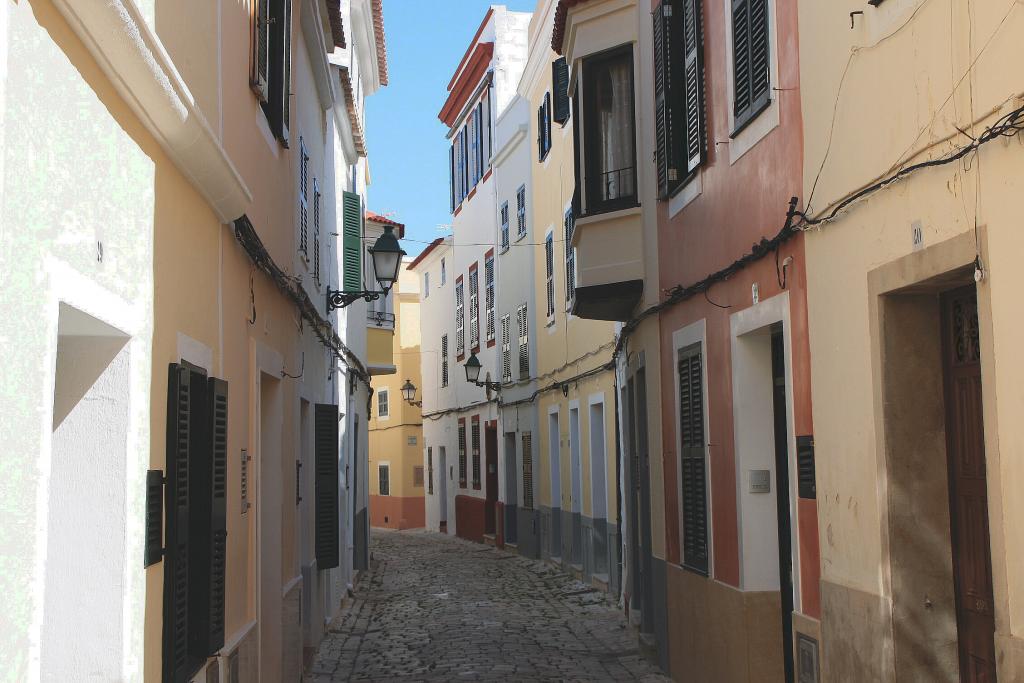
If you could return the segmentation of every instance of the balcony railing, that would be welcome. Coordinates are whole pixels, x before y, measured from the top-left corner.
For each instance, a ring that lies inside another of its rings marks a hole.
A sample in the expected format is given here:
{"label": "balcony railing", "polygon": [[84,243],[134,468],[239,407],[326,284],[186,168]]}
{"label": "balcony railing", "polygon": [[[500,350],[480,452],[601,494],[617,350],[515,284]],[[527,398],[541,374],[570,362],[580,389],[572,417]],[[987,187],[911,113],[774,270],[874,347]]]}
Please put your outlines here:
{"label": "balcony railing", "polygon": [[382,311],[368,311],[367,316],[368,327],[369,326],[385,329],[395,329],[395,314]]}

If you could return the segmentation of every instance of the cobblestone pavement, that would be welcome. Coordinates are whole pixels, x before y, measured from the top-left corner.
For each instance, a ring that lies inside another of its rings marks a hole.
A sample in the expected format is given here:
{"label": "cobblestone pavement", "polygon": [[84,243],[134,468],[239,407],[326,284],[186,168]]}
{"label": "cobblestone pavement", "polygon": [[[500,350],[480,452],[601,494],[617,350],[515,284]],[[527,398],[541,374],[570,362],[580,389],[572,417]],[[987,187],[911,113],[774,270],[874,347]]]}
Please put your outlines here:
{"label": "cobblestone pavement", "polygon": [[529,681],[667,681],[638,649],[636,637],[611,599],[546,564],[508,552],[426,531],[373,531],[371,569],[359,578],[353,603],[333,622],[311,668],[310,682],[347,681],[478,680]]}

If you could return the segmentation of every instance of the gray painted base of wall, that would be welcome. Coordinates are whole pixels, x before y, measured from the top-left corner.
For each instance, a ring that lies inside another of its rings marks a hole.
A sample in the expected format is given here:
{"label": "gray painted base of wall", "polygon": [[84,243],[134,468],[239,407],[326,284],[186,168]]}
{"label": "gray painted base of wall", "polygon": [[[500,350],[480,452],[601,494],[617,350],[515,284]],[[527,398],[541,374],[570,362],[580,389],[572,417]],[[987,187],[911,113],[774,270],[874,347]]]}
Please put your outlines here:
{"label": "gray painted base of wall", "polygon": [[353,544],[353,569],[358,570],[364,570],[369,568],[369,550],[368,546],[369,538],[369,530],[367,510],[365,507],[356,512],[354,523]]}
{"label": "gray painted base of wall", "polygon": [[[609,594],[618,595],[621,587],[621,570],[618,560],[618,550],[621,540],[617,526],[604,519],[591,519],[578,513],[557,509],[553,510],[541,507],[536,513],[539,518],[538,554],[533,556],[556,562],[566,571],[573,571],[573,566],[582,567],[582,579],[589,584],[596,576],[607,583]],[[520,554],[526,554],[523,549],[527,534],[522,532],[524,523],[520,522]],[[553,547],[558,554],[552,554]]]}
{"label": "gray painted base of wall", "polygon": [[653,610],[654,633],[657,650],[658,665],[665,671],[669,670],[668,638],[667,587],[667,578],[665,561],[656,557],[652,557],[652,588]]}
{"label": "gray painted base of wall", "polygon": [[541,559],[541,541],[539,531],[539,511],[530,509],[517,509],[517,516],[518,536],[517,541],[519,554],[532,559]]}

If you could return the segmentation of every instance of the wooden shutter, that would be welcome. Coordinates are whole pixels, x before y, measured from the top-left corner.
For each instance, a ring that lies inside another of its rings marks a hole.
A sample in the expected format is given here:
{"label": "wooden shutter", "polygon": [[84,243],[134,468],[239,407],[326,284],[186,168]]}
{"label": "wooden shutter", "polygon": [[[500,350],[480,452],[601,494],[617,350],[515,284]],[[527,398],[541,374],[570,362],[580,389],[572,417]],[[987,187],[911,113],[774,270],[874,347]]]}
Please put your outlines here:
{"label": "wooden shutter", "polygon": [[471,436],[472,458],[472,483],[474,488],[479,489],[481,485],[481,475],[480,448],[481,448],[479,416],[473,416],[471,420]]}
{"label": "wooden shutter", "polygon": [[552,86],[554,94],[554,120],[563,125],[570,117],[570,102],[568,93],[569,77],[569,71],[566,59],[565,57],[561,57],[552,63]]}
{"label": "wooden shutter", "polygon": [[548,234],[545,241],[545,257],[546,279],[546,297],[547,315],[549,318],[553,316],[555,311],[554,300],[554,275],[553,252],[553,234]]}
{"label": "wooden shutter", "polygon": [[417,465],[413,467],[413,486],[421,489],[424,485],[424,467],[421,465]]}
{"label": "wooden shutter", "polygon": [[803,435],[796,438],[797,455],[798,497],[806,499],[816,499],[816,472],[814,450],[814,440],[812,435]]}
{"label": "wooden shutter", "polygon": [[532,444],[532,434],[529,432],[524,432],[521,437],[522,443],[522,471],[523,493],[523,509],[533,509],[534,505],[533,473]]}
{"label": "wooden shutter", "polygon": [[706,470],[702,370],[702,352],[699,344],[680,352],[678,364],[679,390],[680,430],[683,508],[683,565],[705,575],[708,571],[708,535]]}
{"label": "wooden shutter", "polygon": [[544,136],[545,132],[543,117],[544,113],[543,106],[537,108],[537,127],[538,131],[537,135],[538,155],[538,160],[543,161],[545,154]]}
{"label": "wooden shutter", "polygon": [[704,74],[703,51],[703,17],[702,0],[683,0],[682,25],[684,62],[683,77],[685,128],[685,147],[686,173],[691,172],[700,166],[706,158],[706,137],[704,121]]}
{"label": "wooden shutter", "polygon": [[168,682],[182,680],[189,675],[189,527],[190,500],[189,479],[190,453],[193,445],[192,374],[189,369],[176,363],[169,366],[166,456],[167,488],[165,499],[166,541],[163,598],[163,679]]}
{"label": "wooden shutter", "polygon": [[527,305],[520,306],[517,312],[517,318],[519,337],[519,367],[520,379],[527,379],[529,375],[529,349],[528,340],[529,330],[527,312]]}
{"label": "wooden shutter", "polygon": [[522,185],[517,192],[517,233],[520,237],[526,234],[526,192],[525,185]]}
{"label": "wooden shutter", "polygon": [[512,379],[511,364],[511,349],[510,326],[510,315],[504,315],[501,320],[501,324],[502,344],[501,348],[502,358],[502,383],[510,383]]}
{"label": "wooden shutter", "polygon": [[448,336],[443,334],[441,341],[441,386],[444,387],[448,386],[449,374],[448,341]]}
{"label": "wooden shutter", "polygon": [[770,102],[769,45],[769,36],[767,0],[733,0],[732,7],[733,33],[734,127],[738,131],[757,115]]}
{"label": "wooden shutter", "polygon": [[465,418],[460,418],[458,422],[458,447],[459,481],[460,487],[465,488],[467,480],[467,464],[466,441],[466,433]]}
{"label": "wooden shutter", "polygon": [[318,569],[339,567],[340,547],[339,475],[338,461],[339,453],[339,412],[337,404],[316,404],[314,416],[315,486],[315,551]]}
{"label": "wooden shutter", "polygon": [[488,342],[493,341],[495,337],[495,283],[494,260],[493,256],[485,256],[485,335]]}
{"label": "wooden shutter", "polygon": [[320,240],[320,201],[321,195],[318,181],[314,178],[313,183],[313,250],[314,280],[319,287],[321,283],[321,263]]}
{"label": "wooden shutter", "polygon": [[283,28],[282,32],[283,62],[281,97],[281,126],[280,137],[284,146],[288,148],[289,138],[290,116],[291,80],[292,21],[292,7],[291,0],[283,0]]}
{"label": "wooden shutter", "polygon": [[427,447],[427,491],[428,495],[433,495],[434,491],[434,485],[432,447]]}
{"label": "wooden shutter", "polygon": [[300,229],[299,242],[299,250],[304,255],[308,255],[308,175],[309,157],[304,144],[304,139],[300,135],[299,160],[299,210],[300,216],[299,225]]}
{"label": "wooden shutter", "polygon": [[545,157],[549,151],[552,145],[552,137],[551,139],[552,126],[551,95],[548,91],[544,97],[544,102],[543,107],[544,113],[543,117],[544,121],[545,141]]}
{"label": "wooden shutter", "polygon": [[455,161],[455,147],[454,143],[450,146],[449,153],[450,188],[450,199],[451,211],[453,214],[457,205],[456,198],[456,184]]}
{"label": "wooden shutter", "polygon": [[576,282],[576,267],[575,250],[571,245],[571,241],[574,228],[574,216],[571,208],[565,212],[564,221],[566,272],[566,301],[571,301],[575,298]]}
{"label": "wooden shutter", "polygon": [[464,327],[465,323],[464,306],[464,287],[461,275],[457,280],[455,289],[456,297],[456,308],[455,312],[456,318],[456,350],[457,356],[461,357],[465,351],[465,331]]}
{"label": "wooden shutter", "polygon": [[164,553],[163,546],[163,493],[164,481],[163,470],[148,470],[146,481],[145,528],[144,568],[150,566],[161,561]]}
{"label": "wooden shutter", "polygon": [[253,51],[250,81],[250,86],[261,102],[267,102],[269,98],[269,73],[270,11],[269,0],[255,0],[255,15],[253,19]]}
{"label": "wooden shutter", "polygon": [[382,464],[378,466],[378,491],[379,495],[384,496],[390,495],[389,476],[389,466]]}
{"label": "wooden shutter", "polygon": [[686,174],[684,157],[685,125],[683,80],[682,37],[682,14],[679,5],[689,0],[664,0],[653,14],[654,28],[654,64],[656,149],[659,196],[665,198],[681,183]]}
{"label": "wooden shutter", "polygon": [[469,270],[469,295],[470,317],[470,345],[473,352],[478,350],[480,342],[479,311],[479,278],[477,266],[474,263]]}
{"label": "wooden shutter", "polygon": [[209,580],[208,621],[208,639],[205,649],[205,655],[212,655],[221,649],[224,643],[226,586],[227,491],[228,383],[221,379],[209,378],[207,389],[209,423],[210,455],[209,470],[211,474],[208,565]]}
{"label": "wooden shutter", "polygon": [[343,228],[343,290],[350,292],[362,290],[362,208],[360,195],[345,191],[342,198]]}

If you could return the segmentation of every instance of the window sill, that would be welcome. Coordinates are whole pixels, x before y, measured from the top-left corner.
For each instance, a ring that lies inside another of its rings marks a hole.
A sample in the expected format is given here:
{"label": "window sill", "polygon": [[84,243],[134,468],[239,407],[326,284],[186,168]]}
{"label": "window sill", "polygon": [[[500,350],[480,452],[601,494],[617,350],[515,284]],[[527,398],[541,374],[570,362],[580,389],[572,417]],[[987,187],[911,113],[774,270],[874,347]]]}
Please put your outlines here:
{"label": "window sill", "polygon": [[734,129],[729,136],[731,140],[737,137],[760,116],[759,115],[771,106],[773,100],[769,97],[738,122],[734,122]]}
{"label": "window sill", "polygon": [[575,222],[575,227],[578,228],[583,225],[601,220],[626,216],[640,213],[641,204],[633,199],[630,203],[621,204],[587,211],[578,217]]}
{"label": "window sill", "polygon": [[515,242],[519,242],[520,241],[526,237],[528,233],[524,231],[524,233],[517,234]]}

